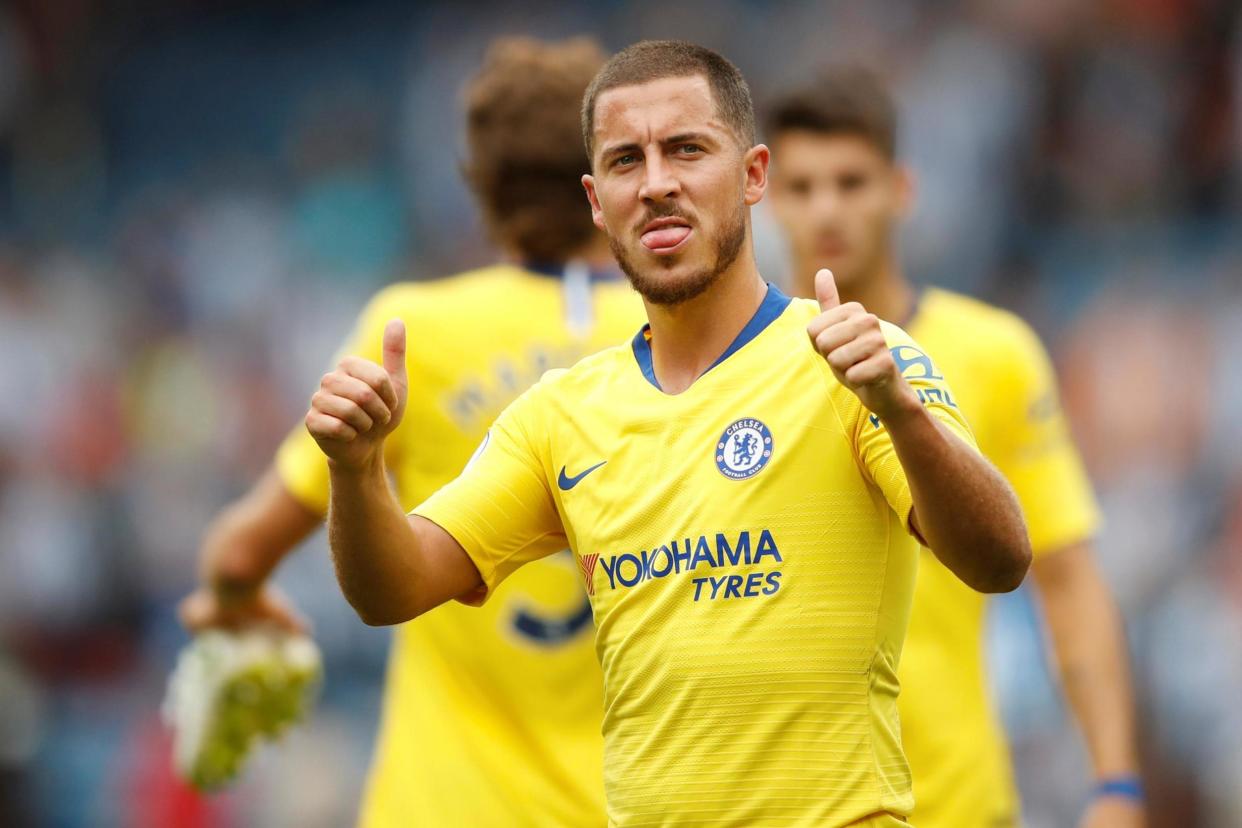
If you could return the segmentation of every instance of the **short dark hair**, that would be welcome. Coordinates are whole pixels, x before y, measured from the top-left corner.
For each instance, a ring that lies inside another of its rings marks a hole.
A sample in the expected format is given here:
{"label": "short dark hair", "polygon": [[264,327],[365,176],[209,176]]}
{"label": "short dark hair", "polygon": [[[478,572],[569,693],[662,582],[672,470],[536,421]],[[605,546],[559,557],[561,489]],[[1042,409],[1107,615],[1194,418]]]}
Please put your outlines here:
{"label": "short dark hair", "polygon": [[859,136],[871,143],[890,160],[895,158],[897,139],[897,117],[894,102],[886,86],[877,74],[862,66],[845,65],[824,69],[810,82],[778,96],[769,110],[765,123],[767,137],[774,141],[783,131],[803,130],[825,134],[851,134]]}
{"label": "short dark hair", "polygon": [[483,65],[464,90],[468,155],[463,167],[465,178],[478,199],[490,234],[501,244],[511,248],[531,262],[561,263],[590,241],[597,231],[583,200],[581,177],[591,166],[578,140],[578,111],[583,94],[606,57],[596,40],[584,36],[550,44],[529,37],[502,37],[489,46]]}
{"label": "short dark hair", "polygon": [[738,68],[718,53],[690,42],[673,40],[647,40],[631,45],[609,59],[588,87],[582,103],[582,133],[588,156],[593,156],[595,109],[598,97],[605,92],[618,87],[642,84],[659,79],[702,75],[707,79],[719,115],[745,147],[749,148],[756,140],[755,118],[749,87]]}

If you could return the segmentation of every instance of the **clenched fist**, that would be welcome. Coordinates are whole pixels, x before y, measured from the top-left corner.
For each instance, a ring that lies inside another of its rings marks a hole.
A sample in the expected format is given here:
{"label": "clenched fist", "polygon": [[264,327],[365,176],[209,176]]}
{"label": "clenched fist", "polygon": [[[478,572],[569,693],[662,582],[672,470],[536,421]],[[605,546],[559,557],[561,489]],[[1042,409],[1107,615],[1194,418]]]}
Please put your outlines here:
{"label": "clenched fist", "polygon": [[345,357],[335,370],[323,376],[305,419],[306,427],[330,461],[350,469],[362,469],[382,457],[383,441],[399,424],[404,412],[408,391],[405,357],[405,326],[399,319],[388,322],[384,333],[382,366],[358,357]]}
{"label": "clenched fist", "polygon": [[816,350],[824,357],[839,381],[857,395],[866,408],[883,420],[919,408],[920,404],[914,391],[902,377],[885,339],[878,318],[854,301],[841,305],[833,275],[828,269],[821,269],[816,273],[815,286],[821,312],[808,326],[808,333]]}

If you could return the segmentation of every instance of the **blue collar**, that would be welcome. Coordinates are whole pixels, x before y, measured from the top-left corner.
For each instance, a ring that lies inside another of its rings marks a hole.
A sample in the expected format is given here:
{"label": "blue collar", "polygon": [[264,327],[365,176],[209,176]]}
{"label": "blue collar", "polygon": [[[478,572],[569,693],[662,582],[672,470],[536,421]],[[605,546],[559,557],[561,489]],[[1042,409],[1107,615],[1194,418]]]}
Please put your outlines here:
{"label": "blue collar", "polygon": [[[768,283],[768,288],[764,298],[752,317],[724,352],[701,374],[700,378],[720,364],[755,338],[784,312],[792,300],[780,291],[774,284]],[[632,340],[632,349],[636,360],[644,377],[658,390],[663,391],[654,373],[651,348],[649,337],[650,327],[648,322]]]}
{"label": "blue collar", "polygon": [[[560,279],[564,277],[566,269],[566,264],[549,261],[523,260],[517,265],[522,269],[532,274],[551,278]],[[616,271],[609,269],[597,270],[592,268],[589,272],[590,282],[612,282],[620,280],[620,276]]]}

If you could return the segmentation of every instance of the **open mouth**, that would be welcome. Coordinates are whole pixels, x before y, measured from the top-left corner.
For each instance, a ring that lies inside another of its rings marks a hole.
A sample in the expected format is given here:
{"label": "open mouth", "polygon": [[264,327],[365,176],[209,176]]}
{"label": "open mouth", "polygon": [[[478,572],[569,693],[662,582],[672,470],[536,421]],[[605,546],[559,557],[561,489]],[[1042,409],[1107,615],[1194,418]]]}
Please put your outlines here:
{"label": "open mouth", "polygon": [[642,244],[651,252],[662,255],[674,252],[682,246],[693,232],[692,228],[684,219],[677,217],[666,217],[652,220],[644,227],[640,237]]}

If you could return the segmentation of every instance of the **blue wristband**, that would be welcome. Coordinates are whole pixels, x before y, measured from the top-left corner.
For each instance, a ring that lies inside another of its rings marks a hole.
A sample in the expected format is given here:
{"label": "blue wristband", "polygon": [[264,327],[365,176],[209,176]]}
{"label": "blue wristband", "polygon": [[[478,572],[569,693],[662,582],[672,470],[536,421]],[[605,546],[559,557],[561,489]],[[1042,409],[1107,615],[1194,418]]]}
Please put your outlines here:
{"label": "blue wristband", "polygon": [[1092,799],[1110,796],[1118,796],[1140,802],[1144,800],[1143,788],[1138,776],[1126,776],[1102,780],[1093,788]]}

